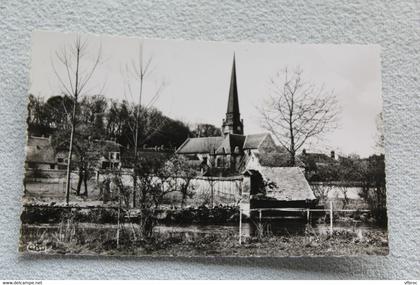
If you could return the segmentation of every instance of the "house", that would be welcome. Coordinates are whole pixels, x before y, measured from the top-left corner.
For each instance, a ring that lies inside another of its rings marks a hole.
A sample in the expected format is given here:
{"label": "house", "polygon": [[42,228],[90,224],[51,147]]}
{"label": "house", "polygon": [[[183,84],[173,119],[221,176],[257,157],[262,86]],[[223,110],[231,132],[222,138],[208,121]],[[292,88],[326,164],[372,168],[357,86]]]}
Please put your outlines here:
{"label": "house", "polygon": [[314,201],[315,197],[303,173],[304,163],[298,158],[296,167],[290,167],[290,155],[285,149],[277,145],[269,133],[254,134],[244,135],[244,123],[240,116],[236,72],[236,65],[234,56],[231,77],[226,116],[221,125],[222,136],[189,138],[176,150],[176,154],[184,156],[194,165],[198,165],[201,169],[203,176],[233,176],[242,175],[244,179],[244,186],[242,205],[245,209],[250,207],[250,200],[255,198],[257,194],[262,194],[267,198],[271,198],[278,201],[283,201],[289,206],[301,204],[307,205],[307,201]]}
{"label": "house", "polygon": [[242,200],[242,205],[248,203],[251,208],[303,208],[312,207],[317,199],[304,175],[302,168],[298,167],[261,167],[257,170],[253,169],[249,169],[244,172],[244,192],[249,195],[249,202],[246,198]]}
{"label": "house", "polygon": [[57,163],[55,155],[55,151],[51,144],[51,137],[35,137],[29,136],[27,142],[25,149],[26,155],[25,168],[29,169],[33,169],[46,170],[56,169]]}
{"label": "house", "polygon": [[301,154],[297,157],[304,163],[305,171],[305,175],[309,181],[324,181],[326,180],[337,179],[336,175],[336,171],[339,167],[341,157],[336,157],[335,151],[331,151],[329,155],[323,153],[311,152],[307,152],[306,149],[303,149]]}
{"label": "house", "polygon": [[121,168],[122,164],[121,155],[122,145],[113,140],[95,140],[94,143],[100,151],[100,157],[98,163],[98,168],[103,169],[117,169]]}
{"label": "house", "polygon": [[314,166],[318,167],[329,166],[334,165],[339,163],[334,150],[331,151],[329,155],[323,153],[307,152],[307,150],[303,148],[301,155],[298,157],[306,164],[314,164]]}
{"label": "house", "polygon": [[[38,169],[45,172],[49,170],[63,170],[67,169],[68,159],[68,149],[65,147],[58,147],[54,148],[51,141],[51,137],[39,137],[29,136],[26,147],[26,158],[25,165],[27,169]],[[99,150],[97,164],[97,169],[113,169],[121,167],[121,160],[120,155],[121,149],[121,145],[112,140],[96,140],[92,142],[95,145],[94,149]],[[79,157],[76,150],[73,155],[73,161],[77,161]]]}
{"label": "house", "polygon": [[[162,146],[163,147],[149,147],[146,145],[141,146],[143,147],[137,149],[137,155],[140,161],[149,164],[155,163],[160,164],[169,159],[172,154],[173,156],[174,150],[172,149],[166,149]],[[134,165],[135,157],[134,152],[134,148],[128,148],[122,149],[121,156],[121,168],[128,169],[132,169]]]}

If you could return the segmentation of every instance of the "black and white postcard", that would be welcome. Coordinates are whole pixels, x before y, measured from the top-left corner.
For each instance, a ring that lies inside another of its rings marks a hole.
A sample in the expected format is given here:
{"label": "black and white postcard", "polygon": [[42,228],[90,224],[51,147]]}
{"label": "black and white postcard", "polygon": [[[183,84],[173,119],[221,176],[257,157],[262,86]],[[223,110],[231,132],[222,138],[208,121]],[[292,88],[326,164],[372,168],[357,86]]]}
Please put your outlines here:
{"label": "black and white postcard", "polygon": [[27,254],[165,256],[354,256],[388,254],[384,140],[381,87],[380,47],[373,45],[317,45],[160,40],[54,32],[33,32],[30,80],[28,99],[26,157],[19,251]]}

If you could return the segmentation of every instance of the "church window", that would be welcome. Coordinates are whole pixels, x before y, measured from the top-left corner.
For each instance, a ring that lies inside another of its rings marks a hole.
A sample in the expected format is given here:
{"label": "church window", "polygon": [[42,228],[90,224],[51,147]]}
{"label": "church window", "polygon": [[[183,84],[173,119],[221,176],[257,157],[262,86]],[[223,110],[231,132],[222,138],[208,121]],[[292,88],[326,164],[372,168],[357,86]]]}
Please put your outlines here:
{"label": "church window", "polygon": [[216,167],[222,167],[222,160],[219,156],[216,160]]}

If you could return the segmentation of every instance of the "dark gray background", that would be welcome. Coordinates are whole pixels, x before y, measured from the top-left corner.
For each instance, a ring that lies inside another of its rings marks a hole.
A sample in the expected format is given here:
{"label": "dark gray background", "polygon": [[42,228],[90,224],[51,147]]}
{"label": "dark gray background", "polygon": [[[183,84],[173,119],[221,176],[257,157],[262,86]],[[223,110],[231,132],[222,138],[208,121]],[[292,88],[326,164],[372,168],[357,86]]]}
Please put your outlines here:
{"label": "dark gray background", "polygon": [[[419,77],[420,22],[418,1],[338,1],[257,1],[253,0],[235,1],[179,1],[175,0],[159,1],[96,1],[14,1],[2,0],[0,4],[0,210],[0,279],[11,278],[51,279],[58,278],[100,278],[271,278],[283,279],[330,278],[420,278],[420,265],[418,252],[420,235],[419,164],[420,145],[419,116],[420,112]],[[20,199],[22,188],[25,134],[26,101],[29,79],[31,32],[35,29],[100,33],[156,38],[244,41],[258,42],[339,43],[376,43],[382,45],[382,72],[385,126],[389,224],[391,254],[387,257],[313,258],[70,258],[35,258],[21,257],[17,252],[19,229]]]}

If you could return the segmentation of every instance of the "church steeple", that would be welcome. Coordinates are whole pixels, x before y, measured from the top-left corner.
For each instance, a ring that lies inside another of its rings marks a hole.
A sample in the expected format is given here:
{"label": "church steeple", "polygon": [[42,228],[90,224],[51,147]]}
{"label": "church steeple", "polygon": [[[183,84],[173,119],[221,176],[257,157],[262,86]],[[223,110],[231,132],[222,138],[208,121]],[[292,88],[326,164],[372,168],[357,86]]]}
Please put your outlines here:
{"label": "church steeple", "polygon": [[240,117],[239,107],[238,92],[237,86],[236,69],[235,55],[234,54],[231,76],[229,93],[226,117],[223,121],[222,127],[222,131],[224,135],[231,134],[243,134],[243,123]]}

